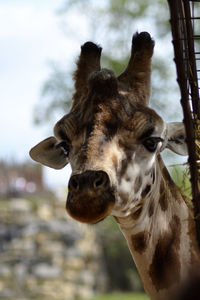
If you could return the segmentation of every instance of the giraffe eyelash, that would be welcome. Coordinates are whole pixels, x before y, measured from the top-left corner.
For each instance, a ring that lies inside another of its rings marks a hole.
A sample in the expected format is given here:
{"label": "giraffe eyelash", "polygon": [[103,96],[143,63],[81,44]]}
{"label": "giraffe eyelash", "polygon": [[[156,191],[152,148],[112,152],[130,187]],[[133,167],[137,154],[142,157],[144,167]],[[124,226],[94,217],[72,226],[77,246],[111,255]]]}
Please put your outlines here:
{"label": "giraffe eyelash", "polygon": [[160,137],[148,137],[150,138],[146,138],[143,142],[144,147],[150,152],[155,152],[157,148],[157,146],[159,142],[163,142],[164,140]]}

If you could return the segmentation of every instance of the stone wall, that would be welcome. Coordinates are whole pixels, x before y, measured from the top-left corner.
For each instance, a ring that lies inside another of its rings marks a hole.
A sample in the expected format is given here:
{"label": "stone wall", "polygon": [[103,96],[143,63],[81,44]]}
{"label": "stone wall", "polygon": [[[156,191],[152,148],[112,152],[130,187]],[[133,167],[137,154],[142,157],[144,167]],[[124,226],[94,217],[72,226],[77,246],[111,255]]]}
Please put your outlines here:
{"label": "stone wall", "polygon": [[21,300],[28,299],[46,300],[79,299],[90,298],[98,291],[104,291],[106,283],[106,278],[101,257],[101,248],[96,239],[96,234],[93,226],[84,225],[74,221],[68,217],[65,211],[65,205],[64,201],[44,199],[13,199],[9,200],[0,200],[0,299]]}

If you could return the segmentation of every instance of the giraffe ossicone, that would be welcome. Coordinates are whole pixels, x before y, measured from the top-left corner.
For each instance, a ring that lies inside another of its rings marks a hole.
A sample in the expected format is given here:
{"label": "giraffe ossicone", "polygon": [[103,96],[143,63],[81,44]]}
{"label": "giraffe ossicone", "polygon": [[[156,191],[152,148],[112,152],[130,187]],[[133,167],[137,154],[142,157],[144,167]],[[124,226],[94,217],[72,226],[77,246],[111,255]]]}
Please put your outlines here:
{"label": "giraffe ossicone", "polygon": [[150,96],[151,58],[153,54],[154,41],[146,31],[133,35],[130,60],[124,72],[118,77],[110,70],[102,69],[100,64],[101,48],[90,41],[81,46],[81,53],[77,63],[77,69],[74,75],[75,87],[72,107],[69,113],[56,123],[53,136],[46,139],[31,149],[30,155],[34,160],[52,168],[59,169],[70,163],[72,169],[72,173],[69,183],[69,191],[66,206],[67,212],[76,220],[87,223],[95,223],[101,221],[110,214],[115,217],[126,239],[146,291],[153,300],[161,300],[174,299],[195,270],[200,266],[200,257],[196,240],[194,222],[191,211],[186,204],[179,188],[175,185],[162,161],[160,153],[166,148],[181,155],[187,155],[187,146],[185,140],[185,132],[183,123],[165,123],[161,117],[152,109],[147,106]]}

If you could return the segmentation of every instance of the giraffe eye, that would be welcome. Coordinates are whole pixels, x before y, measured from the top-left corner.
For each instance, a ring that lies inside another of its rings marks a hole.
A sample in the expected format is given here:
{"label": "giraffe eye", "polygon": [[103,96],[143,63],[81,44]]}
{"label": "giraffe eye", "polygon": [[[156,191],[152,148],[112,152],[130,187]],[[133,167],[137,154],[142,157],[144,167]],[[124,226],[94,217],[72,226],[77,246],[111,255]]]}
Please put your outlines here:
{"label": "giraffe eye", "polygon": [[159,137],[150,137],[146,139],[143,142],[143,144],[148,151],[151,152],[155,152],[157,148],[158,143],[163,141],[163,139]]}

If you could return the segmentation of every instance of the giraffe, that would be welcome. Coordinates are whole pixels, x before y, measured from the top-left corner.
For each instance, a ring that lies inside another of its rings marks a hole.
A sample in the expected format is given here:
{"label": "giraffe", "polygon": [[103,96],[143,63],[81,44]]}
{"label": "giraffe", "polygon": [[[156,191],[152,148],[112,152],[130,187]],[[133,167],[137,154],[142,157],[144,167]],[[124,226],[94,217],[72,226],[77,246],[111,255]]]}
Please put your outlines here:
{"label": "giraffe", "polygon": [[117,77],[111,70],[101,68],[100,61],[102,48],[92,42],[86,42],[81,48],[81,53],[77,62],[77,68],[74,74],[75,88],[72,107],[69,113],[56,123],[54,130],[54,135],[44,140],[31,149],[30,155],[34,160],[52,168],[61,169],[69,162],[73,172],[69,181],[66,208],[69,215],[78,221],[90,224],[100,222],[109,215],[114,216],[126,240],[142,281],[145,290],[151,299],[158,300],[175,299],[181,289],[198,268],[200,264],[200,258],[195,233],[195,226],[191,211],[179,189],[172,180],[161,158],[161,152],[166,148],[181,155],[187,155],[187,148],[183,123],[165,123],[161,117],[152,109],[148,107],[150,95],[151,60],[153,53],[154,41],[148,32],[137,33],[133,34],[131,53],[127,67],[122,74]]}

